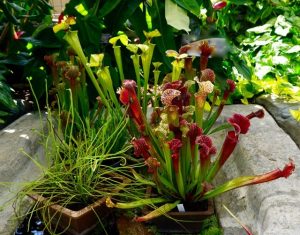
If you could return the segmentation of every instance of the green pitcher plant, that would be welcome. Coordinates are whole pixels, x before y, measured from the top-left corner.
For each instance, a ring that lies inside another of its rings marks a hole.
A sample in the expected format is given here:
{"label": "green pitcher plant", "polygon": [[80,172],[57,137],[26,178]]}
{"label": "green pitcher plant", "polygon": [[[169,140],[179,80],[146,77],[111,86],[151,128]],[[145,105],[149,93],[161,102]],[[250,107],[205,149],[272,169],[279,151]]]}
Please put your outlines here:
{"label": "green pitcher plant", "polygon": [[[198,47],[200,59],[199,70],[193,80],[187,78],[185,68],[190,70],[193,57],[189,52],[190,47],[187,45],[180,49],[178,53],[168,51],[167,53],[175,58],[173,65],[173,72],[165,77],[163,84],[158,88],[161,92],[160,99],[160,107],[153,108],[151,117],[147,117],[144,113],[136,92],[136,82],[132,80],[124,80],[119,99],[126,108],[128,114],[137,128],[138,133],[131,141],[134,148],[134,155],[143,161],[148,170],[149,177],[144,176],[132,169],[133,174],[137,180],[152,187],[154,193],[149,198],[130,202],[116,202],[110,197],[106,198],[108,207],[125,208],[132,208],[147,205],[159,205],[148,214],[136,218],[136,221],[146,221],[162,215],[173,209],[180,203],[201,201],[212,198],[230,190],[244,186],[262,183],[277,179],[282,177],[286,178],[290,176],[296,167],[291,159],[282,169],[277,169],[260,175],[248,176],[242,176],[231,180],[221,185],[212,186],[214,178],[231,155],[237,145],[240,135],[244,135],[249,131],[251,118],[264,118],[264,111],[260,109],[247,115],[235,113],[225,123],[217,125],[216,121],[220,115],[230,95],[235,89],[235,84],[232,80],[228,79],[223,89],[218,88],[215,78],[215,72],[207,67],[207,61],[215,49],[206,42],[200,41]],[[210,134],[221,130],[227,132],[222,146],[217,149]],[[216,100],[220,101],[218,107],[214,107]]]}

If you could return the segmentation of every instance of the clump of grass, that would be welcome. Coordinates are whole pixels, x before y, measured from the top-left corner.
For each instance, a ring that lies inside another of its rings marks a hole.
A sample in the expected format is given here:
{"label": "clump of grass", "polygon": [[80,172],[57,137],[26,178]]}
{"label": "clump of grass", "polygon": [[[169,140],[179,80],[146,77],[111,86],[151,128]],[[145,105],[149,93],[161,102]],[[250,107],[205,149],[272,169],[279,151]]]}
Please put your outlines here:
{"label": "clump of grass", "polygon": [[208,218],[204,221],[203,222],[202,230],[199,235],[219,235],[223,234],[223,231],[218,222],[218,220],[216,216],[214,215]]}

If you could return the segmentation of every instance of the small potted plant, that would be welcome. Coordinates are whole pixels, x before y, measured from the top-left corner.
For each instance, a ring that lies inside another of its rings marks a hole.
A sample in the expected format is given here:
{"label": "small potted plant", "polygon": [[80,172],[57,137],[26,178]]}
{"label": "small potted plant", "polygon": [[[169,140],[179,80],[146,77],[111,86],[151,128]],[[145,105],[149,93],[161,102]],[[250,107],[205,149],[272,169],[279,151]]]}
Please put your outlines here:
{"label": "small potted plant", "polygon": [[[128,120],[121,111],[119,103],[113,89],[109,72],[102,65],[103,55],[91,55],[89,64],[82,50],[76,31],[67,31],[64,37],[70,47],[68,51],[69,59],[64,61],[59,59],[58,55],[47,56],[46,59],[51,68],[53,79],[53,86],[50,92],[56,99],[47,107],[48,133],[42,134],[48,166],[44,166],[35,161],[43,173],[40,178],[25,185],[24,189],[18,194],[18,200],[22,200],[28,196],[37,201],[28,213],[38,212],[45,223],[46,230],[53,234],[60,232],[66,232],[72,234],[85,234],[93,228],[109,215],[111,211],[105,206],[105,198],[109,196],[116,196],[122,190],[124,195],[129,198],[135,198],[138,193],[140,182],[133,182],[129,172],[133,165],[127,166],[126,159],[127,151],[132,147],[128,145],[128,133],[126,129]],[[93,100],[88,96],[86,77],[90,78],[99,96]],[[72,18],[67,21],[72,23]]]}
{"label": "small potted plant", "polygon": [[61,65],[62,77],[58,76],[58,81],[52,90],[57,92],[58,99],[51,105],[57,105],[57,109],[48,107],[47,114],[48,124],[47,133],[41,133],[48,165],[44,166],[33,160],[43,173],[40,178],[25,185],[24,189],[18,194],[18,200],[23,200],[23,198],[29,196],[37,202],[28,213],[30,214],[36,211],[41,215],[46,227],[47,231],[54,234],[62,231],[74,234],[83,234],[91,230],[111,213],[105,205],[105,198],[109,195],[117,195],[119,191],[125,188],[131,180],[128,171],[127,166],[123,164],[127,151],[131,148],[128,144],[128,133],[126,129],[128,120],[116,110],[106,108],[98,97],[94,106],[90,108],[85,84],[82,80],[82,74],[84,70],[79,71],[79,66],[75,65],[70,62],[57,61],[56,65]]}
{"label": "small potted plant", "polygon": [[[205,39],[197,44],[183,46],[179,52],[173,51],[167,51],[167,55],[176,58],[173,62],[173,71],[165,77],[163,84],[159,87],[161,104],[154,107],[150,118],[146,118],[142,110],[137,94],[135,81],[129,80],[124,80],[119,99],[125,106],[129,115],[138,130],[132,140],[135,156],[142,159],[148,168],[148,176],[133,171],[135,179],[153,188],[151,194],[140,200],[130,203],[115,202],[111,197],[107,198],[106,202],[109,207],[124,208],[129,208],[146,205],[151,205],[154,210],[144,215],[136,217],[135,220],[140,222],[152,220],[159,226],[158,230],[164,232],[200,232],[202,217],[214,213],[211,199],[225,192],[239,187],[267,182],[282,177],[287,178],[294,170],[295,166],[292,160],[282,170],[278,169],[264,174],[253,176],[242,176],[231,180],[221,185],[213,185],[214,178],[235,149],[241,134],[246,134],[250,126],[250,120],[256,117],[261,119],[264,115],[263,110],[258,110],[246,116],[235,113],[225,123],[216,125],[216,121],[220,115],[230,95],[236,89],[233,80],[227,80],[223,89],[221,85],[216,82],[214,70],[207,68],[209,58],[214,52],[215,48],[210,45]],[[211,134],[226,129],[226,136],[222,146],[215,146]],[[197,72],[192,66],[195,61],[192,55],[200,56],[198,70]]]}

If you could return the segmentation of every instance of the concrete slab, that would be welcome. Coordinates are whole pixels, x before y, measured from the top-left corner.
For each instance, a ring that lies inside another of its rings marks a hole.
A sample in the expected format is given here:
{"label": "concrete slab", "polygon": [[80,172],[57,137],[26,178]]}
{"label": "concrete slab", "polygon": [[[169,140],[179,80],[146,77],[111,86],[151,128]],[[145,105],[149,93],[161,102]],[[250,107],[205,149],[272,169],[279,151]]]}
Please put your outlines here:
{"label": "concrete slab", "polygon": [[[267,183],[238,189],[224,194],[220,197],[216,198],[217,212],[219,216],[221,224],[224,228],[224,235],[237,235],[246,234],[237,223],[225,210],[221,205],[224,204],[245,224],[251,229],[254,234],[261,235],[272,235],[276,234],[285,235],[295,235],[300,233],[300,153],[299,149],[292,139],[279,127],[271,116],[266,112],[264,119],[252,119],[250,130],[246,135],[241,135],[240,142],[230,159],[226,162],[215,183],[219,184],[235,177],[248,175],[261,174],[272,170],[278,168],[282,169],[289,158],[293,159],[296,165],[296,170],[293,175],[287,179],[283,178]],[[246,115],[255,110],[263,107],[256,105],[234,105],[226,107],[222,117],[224,121],[235,112]]]}
{"label": "concrete slab", "polygon": [[[15,215],[13,202],[17,192],[23,187],[24,183],[37,178],[41,173],[40,169],[23,153],[23,151],[33,158],[38,160],[42,163],[45,163],[43,148],[41,144],[41,134],[47,123],[37,114],[28,113],[23,116],[8,126],[4,129],[0,131],[0,209],[0,234],[7,235],[13,234],[13,232],[16,228],[19,222]],[[30,205],[24,204],[24,209]]]}
{"label": "concrete slab", "polygon": [[265,107],[265,108],[272,116],[281,128],[287,133],[288,133],[298,146],[299,148],[300,146],[300,123],[295,120],[292,116],[290,112],[291,108],[292,109],[296,110],[300,108],[300,102],[291,103],[279,98],[272,98],[272,96],[268,95],[257,97],[256,102],[259,104]]}

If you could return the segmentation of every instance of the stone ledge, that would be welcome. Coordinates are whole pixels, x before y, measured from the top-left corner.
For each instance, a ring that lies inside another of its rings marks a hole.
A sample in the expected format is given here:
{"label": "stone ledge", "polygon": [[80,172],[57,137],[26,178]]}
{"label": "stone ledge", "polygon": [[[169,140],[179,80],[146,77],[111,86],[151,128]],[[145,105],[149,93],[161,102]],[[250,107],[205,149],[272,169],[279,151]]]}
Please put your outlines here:
{"label": "stone ledge", "polygon": [[7,235],[12,234],[16,228],[19,221],[16,220],[13,204],[13,200],[16,194],[22,187],[22,182],[27,182],[37,178],[41,173],[39,168],[26,156],[22,152],[22,150],[42,163],[45,163],[43,147],[40,143],[41,140],[40,135],[46,126],[46,122],[37,114],[28,113],[18,119],[4,129],[0,131],[0,182],[9,182],[9,183],[0,187],[0,205],[4,208],[0,208],[0,234]]}
{"label": "stone ledge", "polygon": [[300,108],[300,103],[289,103],[281,99],[277,98],[273,99],[270,95],[265,95],[267,96],[261,96],[255,100],[257,103],[264,106],[276,121],[281,128],[292,137],[296,144],[300,147],[300,123],[295,120],[290,113],[289,109],[293,109],[295,110]]}
{"label": "stone ledge", "polygon": [[[233,155],[225,164],[221,173],[216,180],[216,185],[238,176],[258,174],[270,171],[279,167],[281,170],[289,158],[294,159],[296,166],[296,170],[293,175],[286,179],[282,178],[275,181],[260,185],[250,186],[225,193],[221,197],[216,198],[217,212],[224,230],[224,235],[237,235],[246,234],[240,227],[234,219],[223,209],[222,204],[224,204],[245,224],[251,229],[254,234],[263,235],[269,234],[292,235],[298,234],[300,230],[300,172],[299,168],[300,162],[300,152],[298,148],[291,138],[279,127],[271,116],[266,112],[264,119],[252,119],[250,131],[245,135],[240,135],[240,142]],[[252,111],[262,107],[257,105],[234,105],[227,106],[223,113],[223,121],[234,113],[248,114]]]}

